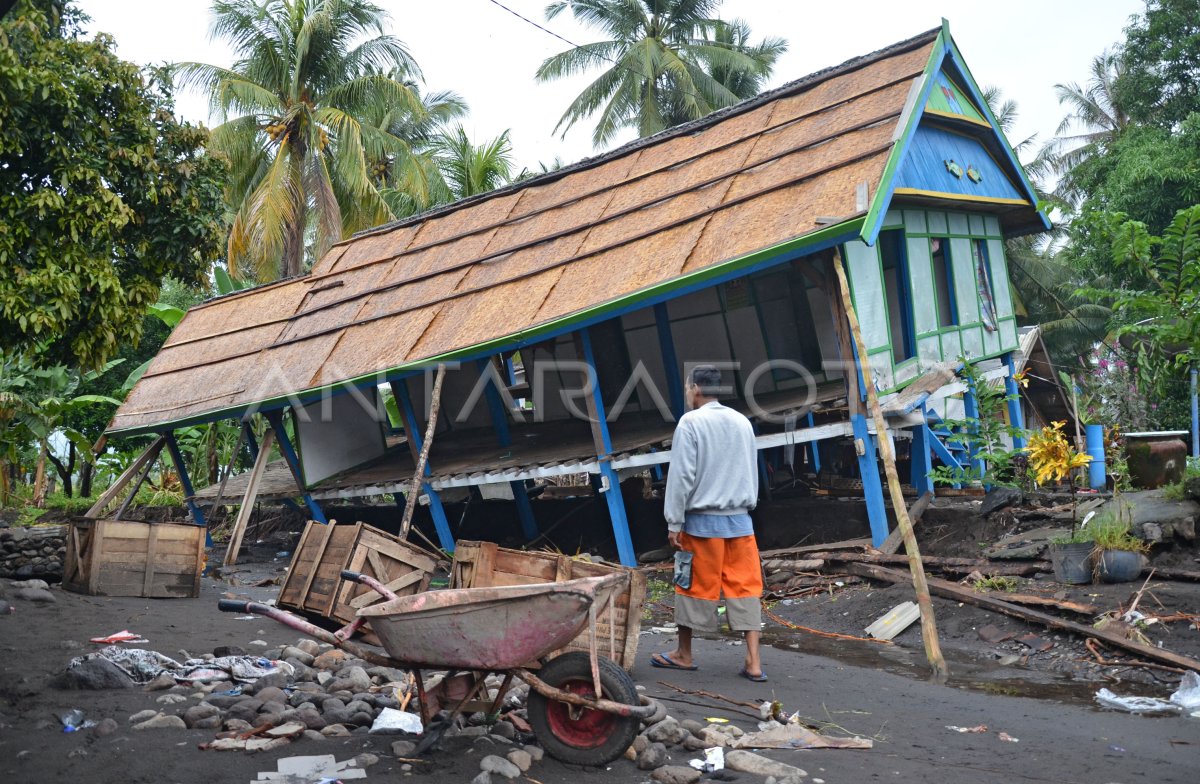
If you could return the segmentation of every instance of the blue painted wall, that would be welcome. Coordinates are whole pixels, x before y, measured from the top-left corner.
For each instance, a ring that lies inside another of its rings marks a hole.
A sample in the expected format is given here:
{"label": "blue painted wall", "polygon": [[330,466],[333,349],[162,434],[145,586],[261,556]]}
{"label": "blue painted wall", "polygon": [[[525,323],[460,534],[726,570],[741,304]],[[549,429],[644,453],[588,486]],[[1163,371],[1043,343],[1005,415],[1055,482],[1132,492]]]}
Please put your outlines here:
{"label": "blue painted wall", "polygon": [[[974,138],[937,127],[923,121],[918,129],[905,159],[899,168],[896,183],[896,188],[911,188],[942,193],[992,198],[1023,199],[1023,195],[1005,174],[981,143]],[[958,163],[964,173],[961,177],[954,176],[944,164],[948,158]],[[968,167],[976,168],[983,177],[980,183],[973,182],[966,174]]]}

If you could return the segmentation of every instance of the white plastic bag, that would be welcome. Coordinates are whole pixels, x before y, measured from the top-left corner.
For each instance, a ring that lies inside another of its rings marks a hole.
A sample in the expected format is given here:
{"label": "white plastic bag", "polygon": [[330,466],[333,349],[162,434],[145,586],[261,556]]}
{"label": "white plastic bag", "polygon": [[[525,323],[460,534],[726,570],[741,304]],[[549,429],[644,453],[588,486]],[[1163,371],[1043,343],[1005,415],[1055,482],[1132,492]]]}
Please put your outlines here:
{"label": "white plastic bag", "polygon": [[418,715],[390,708],[384,708],[376,718],[369,730],[369,734],[395,734],[400,733],[419,734],[424,730],[421,720]]}

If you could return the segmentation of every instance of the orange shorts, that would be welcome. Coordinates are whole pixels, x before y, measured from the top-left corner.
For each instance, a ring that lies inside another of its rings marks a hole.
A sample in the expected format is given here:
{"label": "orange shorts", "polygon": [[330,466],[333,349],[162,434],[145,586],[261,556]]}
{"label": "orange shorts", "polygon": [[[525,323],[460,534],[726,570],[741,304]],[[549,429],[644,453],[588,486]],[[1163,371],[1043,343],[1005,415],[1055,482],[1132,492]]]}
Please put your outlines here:
{"label": "orange shorts", "polygon": [[760,601],[763,588],[762,569],[755,537],[716,538],[696,537],[681,532],[680,543],[682,549],[693,553],[691,587],[685,590],[676,586],[676,621],[678,625],[705,631],[716,630],[718,623],[717,604],[724,597],[730,628],[735,631],[755,631],[761,628]]}

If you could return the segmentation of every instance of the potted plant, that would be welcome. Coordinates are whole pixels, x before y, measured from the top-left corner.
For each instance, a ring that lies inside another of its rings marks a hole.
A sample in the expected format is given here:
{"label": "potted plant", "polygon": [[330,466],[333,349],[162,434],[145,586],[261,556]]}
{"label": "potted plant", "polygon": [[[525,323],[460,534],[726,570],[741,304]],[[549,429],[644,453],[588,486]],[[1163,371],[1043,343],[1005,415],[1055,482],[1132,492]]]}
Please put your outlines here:
{"label": "potted plant", "polygon": [[[1071,446],[1062,430],[1066,422],[1058,421],[1032,434],[1028,448],[1030,469],[1034,472],[1035,480],[1039,485],[1067,480],[1071,487],[1074,511],[1075,487],[1074,472],[1090,462],[1090,456],[1080,453]],[[1076,529],[1073,513],[1071,535],[1051,542],[1050,555],[1056,578],[1060,581],[1075,584],[1091,582],[1091,556],[1093,545],[1089,535]]]}
{"label": "potted plant", "polygon": [[1110,583],[1131,581],[1137,579],[1145,565],[1145,554],[1149,548],[1148,544],[1132,535],[1129,508],[1117,499],[1111,509],[1098,513],[1087,531],[1092,540],[1095,576],[1101,581]]}

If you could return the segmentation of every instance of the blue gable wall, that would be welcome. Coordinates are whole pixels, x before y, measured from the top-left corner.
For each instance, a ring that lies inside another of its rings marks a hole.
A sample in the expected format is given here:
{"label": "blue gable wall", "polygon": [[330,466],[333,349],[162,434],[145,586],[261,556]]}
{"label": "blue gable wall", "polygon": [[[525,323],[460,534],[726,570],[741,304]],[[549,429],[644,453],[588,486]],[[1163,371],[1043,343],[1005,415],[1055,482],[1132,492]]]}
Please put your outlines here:
{"label": "blue gable wall", "polygon": [[[896,189],[909,189],[932,193],[960,195],[976,199],[998,199],[1026,201],[1023,195],[977,139],[922,122],[897,173]],[[956,176],[949,171],[945,163],[948,159],[956,162],[962,170],[962,176]],[[973,181],[966,172],[970,166],[983,175],[980,182]]]}

